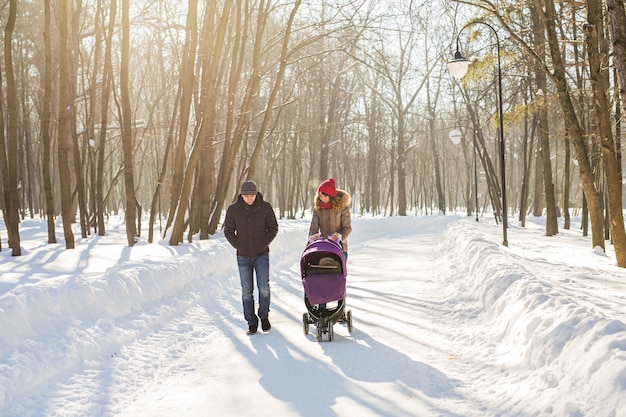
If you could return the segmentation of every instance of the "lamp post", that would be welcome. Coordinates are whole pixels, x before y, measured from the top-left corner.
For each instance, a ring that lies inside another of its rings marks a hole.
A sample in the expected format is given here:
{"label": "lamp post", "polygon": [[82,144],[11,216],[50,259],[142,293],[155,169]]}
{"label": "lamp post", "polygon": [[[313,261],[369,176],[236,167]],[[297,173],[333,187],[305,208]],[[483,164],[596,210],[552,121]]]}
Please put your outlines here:
{"label": "lamp post", "polygon": [[[477,161],[476,152],[477,150],[475,136],[473,142],[474,153],[473,157],[474,171],[474,193],[475,215],[475,219],[477,222],[479,221],[478,216],[478,205],[477,182]],[[449,132],[449,137],[454,145],[458,145],[462,138],[463,134],[459,129],[455,129]]]}
{"label": "lamp post", "polygon": [[496,30],[490,24],[480,21],[474,21],[463,26],[457,35],[456,40],[456,50],[453,59],[447,63],[451,75],[458,79],[462,78],[466,75],[470,62],[462,56],[459,50],[459,38],[460,34],[464,29],[473,24],[482,24],[488,27],[494,34],[496,38],[497,48],[498,93],[499,134],[500,150],[501,184],[502,206],[503,246],[508,246],[507,231],[508,226],[507,215],[506,188],[505,159],[505,155],[503,121],[502,84],[501,64],[500,55],[500,41]]}

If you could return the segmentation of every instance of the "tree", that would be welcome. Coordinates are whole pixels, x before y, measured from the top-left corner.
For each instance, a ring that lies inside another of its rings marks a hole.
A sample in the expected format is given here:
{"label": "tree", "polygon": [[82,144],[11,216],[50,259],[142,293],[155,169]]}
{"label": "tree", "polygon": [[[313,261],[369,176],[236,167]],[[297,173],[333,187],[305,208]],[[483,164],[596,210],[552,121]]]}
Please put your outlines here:
{"label": "tree", "polygon": [[[13,68],[12,49],[12,43],[17,11],[17,0],[10,0],[9,9],[9,15],[4,32],[4,58],[5,78],[7,87],[8,139],[8,146],[5,146],[4,133],[4,122],[0,122],[2,130],[0,138],[0,151],[2,172],[4,193],[5,217],[10,246],[12,250],[12,256],[21,256],[19,225],[18,180],[18,137],[17,90]],[[0,117],[4,118],[3,113],[0,109]]]}
{"label": "tree", "polygon": [[45,19],[44,30],[45,57],[43,110],[41,126],[41,132],[43,144],[43,154],[42,167],[44,187],[46,219],[47,217],[48,243],[56,243],[56,238],[54,216],[55,218],[54,203],[54,196],[51,177],[51,150],[52,142],[50,121],[51,117],[52,85],[52,53],[50,0],[44,0]]}
{"label": "tree", "polygon": [[[208,230],[212,234],[217,228],[233,173],[238,151],[246,136],[252,116],[253,105],[259,91],[261,79],[261,55],[268,14],[271,10],[271,1],[266,2],[261,0],[257,12],[257,18],[251,54],[252,63],[248,70],[250,74],[242,97],[236,123],[231,117],[234,107],[234,99],[241,75],[242,65],[246,52],[244,43],[239,44],[248,37],[247,31],[249,10],[242,10],[240,5],[236,12],[246,15],[246,23],[238,26],[236,37],[238,39],[235,43],[236,47],[233,56],[234,61],[229,76],[228,92],[229,104],[224,146],[216,187],[215,196],[212,204],[211,217]],[[233,124],[229,129],[229,122]]]}
{"label": "tree", "polygon": [[170,245],[175,245],[181,242],[185,226],[184,220],[188,207],[188,201],[196,171],[198,161],[209,139],[208,133],[213,127],[213,120],[217,86],[217,72],[222,55],[227,28],[230,17],[230,13],[232,2],[228,0],[224,5],[217,30],[214,47],[208,70],[206,92],[203,102],[202,120],[200,129],[191,151],[184,177],[183,186],[181,190],[181,197],[176,211],[176,215],[170,240]]}
{"label": "tree", "polygon": [[74,249],[75,245],[74,236],[71,225],[72,217],[72,200],[71,193],[69,161],[72,152],[72,148],[70,128],[70,115],[68,109],[69,104],[68,95],[68,91],[69,87],[68,82],[69,75],[68,66],[68,57],[71,51],[68,33],[68,26],[70,23],[70,0],[60,0],[59,44],[59,103],[58,107],[59,111],[58,126],[58,147],[57,145],[61,206],[61,212],[64,234],[66,245],[66,249]]}
{"label": "tree", "polygon": [[540,0],[534,0],[535,8],[541,17],[547,37],[553,67],[552,78],[556,87],[559,100],[564,114],[566,126],[578,157],[579,165],[579,173],[587,201],[589,205],[592,230],[592,243],[594,247],[598,246],[604,249],[602,204],[599,193],[595,185],[595,181],[588,154],[585,138],[573,105],[567,80],[563,56],[557,36],[555,24],[556,13],[553,0],[545,0],[545,10]]}
{"label": "tree", "polygon": [[476,145],[476,151],[480,160],[484,171],[487,184],[487,189],[491,205],[494,209],[496,218],[499,221],[498,213],[502,213],[502,206],[500,196],[502,191],[494,165],[489,155],[490,155],[481,124],[477,111],[480,107],[478,104],[481,98],[479,96],[474,103],[470,98],[469,93],[465,85],[473,77],[466,76],[463,81],[461,90],[466,104],[466,108],[472,128],[473,134],[473,140]]}
{"label": "tree", "polygon": [[[441,83],[437,83],[437,89],[435,93],[435,98],[431,97],[430,76],[425,76],[426,86],[427,110],[429,129],[429,140],[433,155],[434,170],[437,199],[437,205],[440,213],[445,214],[446,212],[446,203],[441,171],[441,164],[436,137],[436,125],[438,112],[436,107],[438,100]],[[426,48],[426,60],[427,73],[431,73],[428,69],[429,64],[428,59],[428,48]]]}
{"label": "tree", "polygon": [[386,43],[390,41],[382,36],[379,41],[379,46],[373,50],[369,61],[377,63],[372,64],[372,68],[385,83],[388,90],[374,90],[388,107],[393,115],[396,129],[395,166],[398,182],[397,186],[398,194],[398,214],[404,217],[407,213],[407,202],[406,191],[407,187],[406,166],[406,158],[408,143],[407,119],[412,106],[425,85],[428,75],[426,73],[416,85],[412,85],[414,74],[412,74],[411,61],[416,45],[413,32],[405,33],[399,29],[396,34],[400,49],[396,56],[387,55]]}
{"label": "tree", "polygon": [[[604,243],[602,202],[587,146],[586,136],[576,111],[568,82],[568,74],[566,70],[565,59],[566,55],[562,49],[557,32],[557,15],[554,0],[533,0],[533,6],[540,17],[544,28],[549,52],[551,66],[532,48],[521,37],[509,24],[509,20],[499,13],[498,6],[487,0],[461,1],[481,8],[487,11],[500,22],[502,26],[517,43],[524,48],[537,64],[541,65],[554,84],[562,111],[566,130],[577,156],[580,181],[589,210],[592,232],[592,246],[605,248]],[[605,162],[611,159],[610,141],[602,134],[602,139],[599,145],[602,150]],[[589,67],[595,67],[596,72],[603,67],[597,67],[598,61],[594,64],[591,57]],[[606,179],[612,182],[615,187],[615,176],[611,176]],[[595,49],[599,48],[597,41],[592,43]],[[622,251],[621,247],[616,246],[616,251]],[[618,265],[622,263],[618,255]],[[594,23],[590,29],[595,30]]]}
{"label": "tree", "polygon": [[[448,55],[451,28],[445,26],[461,17],[432,19],[460,3],[473,6],[455,9],[483,22],[497,22],[498,32],[504,31],[502,57],[508,196],[518,196],[521,220],[532,197],[528,192],[535,179],[537,215],[547,212],[546,234],[556,234],[556,196],[568,216],[570,182],[574,207],[604,219],[604,207],[595,205],[593,190],[607,199],[608,219],[613,219],[620,178],[619,125],[609,132],[619,114],[606,105],[623,106],[624,100],[613,100],[615,82],[604,69],[614,63],[616,80],[620,80],[620,29],[624,19],[623,4],[607,0],[607,17],[616,60],[608,60],[612,51],[598,23],[596,35],[575,22],[602,15],[600,3],[558,2],[551,17],[557,41],[553,52],[562,58],[563,69],[556,70],[541,8],[532,13],[531,2],[468,0],[457,2],[403,3],[323,1],[300,6],[300,1],[256,0],[210,2],[157,0],[72,2],[44,0],[44,8],[38,2],[18,2],[11,56],[3,54],[0,111],[4,163],[0,163],[1,206],[6,223],[16,206],[18,216],[45,210],[50,242],[54,240],[54,216],[61,212],[66,242],[73,246],[71,227],[79,220],[83,237],[93,224],[104,235],[107,215],[126,211],[129,245],[141,231],[141,205],[150,205],[150,242],[155,222],[167,215],[166,234],[175,245],[198,234],[204,240],[218,229],[224,210],[245,177],[254,179],[282,216],[307,215],[314,186],[331,174],[355,197],[354,206],[363,213],[387,215],[465,209],[469,212],[493,209],[497,223],[502,211],[497,135],[497,91],[492,38],[472,46],[485,46],[462,88],[466,109],[460,114],[450,107],[452,90],[441,87],[441,55]],[[17,119],[17,176],[8,175],[9,145],[13,122],[8,106],[14,100]],[[445,138],[453,123],[468,134],[460,150]],[[472,155],[477,161],[482,180],[472,193]],[[7,59],[13,60],[14,84],[10,87],[5,77]],[[8,196],[13,178],[18,180],[17,205]],[[9,20],[9,1],[0,11],[3,24]],[[570,140],[578,163],[575,169],[568,156]],[[609,237],[594,230],[593,245]],[[535,94],[540,87],[546,93],[543,104]],[[43,175],[30,164],[41,163]],[[615,171],[607,164],[615,155]],[[570,166],[582,175],[569,175]],[[531,159],[540,147],[540,157]],[[610,230],[608,222],[599,231]],[[598,190],[606,184],[606,195]]]}
{"label": "tree", "polygon": [[[197,51],[197,0],[189,0],[185,34],[185,42],[182,53],[181,62],[181,71],[179,85],[180,94],[178,98],[180,100],[179,111],[179,131],[174,145],[175,149],[174,162],[170,193],[170,209],[166,226],[166,230],[173,223],[176,216],[182,189],[185,167],[186,142],[189,128],[190,110],[192,102],[194,84],[195,80],[194,69],[194,64]],[[181,239],[182,235],[182,231],[177,232],[177,239]],[[206,12],[209,14],[211,9]]]}
{"label": "tree", "polygon": [[127,241],[129,246],[134,246],[138,234],[135,221],[137,214],[137,207],[135,194],[133,150],[132,113],[130,101],[129,82],[130,46],[129,0],[122,0],[122,33],[120,83],[120,91],[122,107],[121,119],[122,121],[122,136],[124,171],[124,180],[126,203],[125,217]]}
{"label": "tree", "polygon": [[[538,111],[538,115],[539,127],[538,131],[539,143],[539,150],[541,161],[542,175],[544,182],[543,186],[546,205],[546,236],[552,236],[558,234],[558,227],[556,211],[557,203],[552,170],[548,118],[548,110],[545,104],[544,97],[540,97],[541,101]],[[545,61],[545,35],[541,22],[539,21],[537,13],[531,12],[533,29],[534,45],[538,56]],[[547,91],[547,77],[544,68],[538,67],[535,72],[535,76],[537,84],[537,90],[543,92]]]}
{"label": "tree", "polygon": [[248,171],[248,178],[254,178],[256,174],[257,165],[262,146],[266,138],[268,126],[273,113],[273,109],[277,95],[280,89],[285,73],[289,49],[289,42],[295,16],[301,4],[302,0],[296,0],[290,13],[283,40],[279,62],[279,69],[267,102],[266,108],[261,127],[257,136],[257,140],[251,156]]}
{"label": "tree", "polygon": [[111,88],[113,76],[112,56],[113,42],[113,36],[115,29],[115,25],[117,5],[117,0],[111,0],[109,10],[109,22],[105,37],[105,43],[104,60],[102,72],[102,89],[101,104],[100,127],[97,143],[96,158],[96,171],[95,198],[97,230],[100,236],[104,236],[105,232],[105,205],[104,178],[107,136],[108,132],[109,110],[109,102],[111,94]]}
{"label": "tree", "polygon": [[626,14],[624,2],[619,0],[606,0],[608,28],[609,28],[615,57],[613,61],[615,66],[618,79],[619,89],[619,93],[621,97],[621,103],[626,111]]}
{"label": "tree", "polygon": [[608,46],[604,34],[604,17],[602,13],[602,0],[589,0],[586,2],[588,23],[585,27],[587,48],[589,57],[590,71],[598,130],[597,139],[603,163],[606,181],[607,202],[609,211],[609,222],[618,266],[626,268],[626,234],[622,207],[621,178],[617,164],[616,150],[611,127],[611,104],[608,95],[610,90],[609,85],[609,55]]}

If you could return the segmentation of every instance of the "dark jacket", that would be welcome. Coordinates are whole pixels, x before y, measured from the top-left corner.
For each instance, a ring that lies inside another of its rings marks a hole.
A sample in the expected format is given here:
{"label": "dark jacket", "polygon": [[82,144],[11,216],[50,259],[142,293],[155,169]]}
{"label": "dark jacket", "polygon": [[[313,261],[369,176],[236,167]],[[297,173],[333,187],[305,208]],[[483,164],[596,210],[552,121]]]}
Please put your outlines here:
{"label": "dark jacket", "polygon": [[237,201],[229,206],[227,210],[224,225],[225,236],[229,242],[237,251],[237,256],[257,257],[269,251],[269,245],[276,236],[278,232],[278,225],[274,211],[270,204],[264,200],[261,193],[257,193],[256,199],[252,205],[248,205],[239,194]]}

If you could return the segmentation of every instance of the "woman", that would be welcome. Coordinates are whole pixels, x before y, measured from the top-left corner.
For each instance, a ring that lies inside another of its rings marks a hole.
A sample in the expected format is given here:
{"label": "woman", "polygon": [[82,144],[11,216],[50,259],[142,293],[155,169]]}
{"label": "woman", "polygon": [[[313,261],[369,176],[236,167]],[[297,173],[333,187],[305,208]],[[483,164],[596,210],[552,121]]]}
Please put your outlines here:
{"label": "woman", "polygon": [[309,241],[315,240],[321,237],[327,237],[342,242],[344,256],[347,262],[348,254],[348,246],[347,239],[352,230],[350,210],[351,197],[346,191],[336,188],[336,179],[330,178],[321,183],[318,188],[314,201],[313,213],[309,233]]}

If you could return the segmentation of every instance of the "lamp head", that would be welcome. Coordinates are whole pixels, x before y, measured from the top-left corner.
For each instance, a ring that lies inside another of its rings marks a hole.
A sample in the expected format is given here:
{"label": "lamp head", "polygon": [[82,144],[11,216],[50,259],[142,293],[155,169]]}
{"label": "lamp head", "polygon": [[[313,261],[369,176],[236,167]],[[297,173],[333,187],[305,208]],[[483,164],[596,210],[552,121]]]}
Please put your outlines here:
{"label": "lamp head", "polygon": [[461,79],[467,74],[470,62],[470,61],[463,57],[457,48],[457,50],[454,55],[454,59],[449,61],[448,61],[447,65],[450,73],[453,77],[457,79]]}
{"label": "lamp head", "polygon": [[463,135],[461,131],[459,129],[455,129],[449,132],[449,137],[452,142],[454,145],[458,145],[459,144],[461,140]]}

